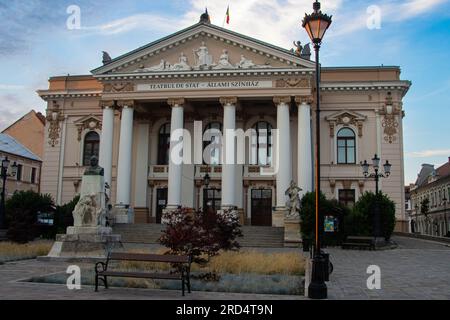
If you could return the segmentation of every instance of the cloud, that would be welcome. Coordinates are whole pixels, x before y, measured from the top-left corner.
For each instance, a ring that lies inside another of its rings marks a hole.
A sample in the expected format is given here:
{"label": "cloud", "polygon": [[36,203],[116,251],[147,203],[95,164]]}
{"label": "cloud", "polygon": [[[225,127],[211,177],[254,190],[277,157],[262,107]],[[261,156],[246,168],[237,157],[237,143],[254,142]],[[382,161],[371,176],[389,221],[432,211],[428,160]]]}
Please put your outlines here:
{"label": "cloud", "polygon": [[411,152],[406,153],[406,157],[415,158],[429,158],[431,157],[450,156],[450,149],[437,149],[433,150],[427,150]]}
{"label": "cloud", "polygon": [[20,90],[25,89],[25,86],[19,85],[0,84],[0,90]]}

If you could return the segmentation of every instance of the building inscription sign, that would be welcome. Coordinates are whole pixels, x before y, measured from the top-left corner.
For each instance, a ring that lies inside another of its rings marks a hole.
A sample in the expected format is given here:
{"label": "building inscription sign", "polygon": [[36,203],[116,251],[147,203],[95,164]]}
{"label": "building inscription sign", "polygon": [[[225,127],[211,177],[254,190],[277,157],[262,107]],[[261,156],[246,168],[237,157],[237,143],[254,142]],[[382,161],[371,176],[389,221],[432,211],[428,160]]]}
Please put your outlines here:
{"label": "building inscription sign", "polygon": [[138,91],[153,91],[176,90],[197,90],[220,89],[241,89],[264,88],[273,88],[273,81],[210,81],[208,82],[190,82],[168,83],[141,84],[137,84],[136,89]]}

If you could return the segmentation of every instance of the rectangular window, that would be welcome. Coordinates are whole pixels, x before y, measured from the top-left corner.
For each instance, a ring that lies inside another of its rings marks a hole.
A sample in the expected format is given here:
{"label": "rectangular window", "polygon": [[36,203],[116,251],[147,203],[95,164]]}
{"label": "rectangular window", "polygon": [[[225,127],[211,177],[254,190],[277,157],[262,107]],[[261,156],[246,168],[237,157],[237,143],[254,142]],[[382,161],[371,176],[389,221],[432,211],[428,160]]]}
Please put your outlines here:
{"label": "rectangular window", "polygon": [[17,173],[16,178],[17,176],[17,181],[22,181],[22,177],[23,165],[19,164],[17,167]]}
{"label": "rectangular window", "polygon": [[31,175],[31,183],[34,184],[36,183],[36,172],[37,172],[36,168],[32,168]]}
{"label": "rectangular window", "polygon": [[355,202],[355,190],[353,189],[343,189],[339,190],[339,201],[341,204],[351,208],[352,207],[354,206]]}

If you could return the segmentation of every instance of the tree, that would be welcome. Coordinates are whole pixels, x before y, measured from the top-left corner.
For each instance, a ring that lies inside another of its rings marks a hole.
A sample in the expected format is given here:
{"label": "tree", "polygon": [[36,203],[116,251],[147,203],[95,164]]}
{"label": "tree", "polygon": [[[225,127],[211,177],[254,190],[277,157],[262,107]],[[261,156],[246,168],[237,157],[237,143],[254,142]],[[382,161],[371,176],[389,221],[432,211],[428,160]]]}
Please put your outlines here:
{"label": "tree", "polygon": [[242,235],[238,216],[232,211],[225,210],[223,213],[212,213],[208,216],[200,211],[192,212],[186,208],[179,209],[164,213],[162,222],[167,226],[159,240],[160,243],[170,249],[169,253],[174,254],[191,255],[195,263],[202,265],[208,264],[210,258],[218,254],[220,250],[236,250],[240,247],[236,239]]}
{"label": "tree", "polygon": [[429,209],[430,203],[429,198],[425,198],[421,203],[420,210],[422,215],[423,214],[425,218],[426,230],[427,235],[429,232],[428,228],[429,226]]}
{"label": "tree", "polygon": [[372,192],[365,192],[359,199],[355,205],[351,214],[346,221],[346,230],[347,235],[366,236],[372,236],[374,233],[373,226],[374,228],[374,209],[378,204],[380,211],[380,223],[381,235],[387,240],[389,240],[394,230],[396,221],[395,214],[395,203],[385,194],[379,192],[378,196]]}
{"label": "tree", "polygon": [[22,191],[20,192],[16,192],[6,203],[6,214],[8,226],[7,236],[9,240],[19,243],[26,243],[33,240],[39,236],[39,231],[37,221],[38,212],[46,213],[54,211],[54,206],[53,201],[50,195],[42,195],[32,191]]}

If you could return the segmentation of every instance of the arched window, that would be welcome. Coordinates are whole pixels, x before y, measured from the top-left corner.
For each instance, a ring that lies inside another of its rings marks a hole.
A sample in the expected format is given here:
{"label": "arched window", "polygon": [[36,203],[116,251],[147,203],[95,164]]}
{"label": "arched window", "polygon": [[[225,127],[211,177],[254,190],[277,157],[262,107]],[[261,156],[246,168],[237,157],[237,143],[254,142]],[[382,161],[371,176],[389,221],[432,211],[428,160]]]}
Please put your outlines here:
{"label": "arched window", "polygon": [[90,159],[94,156],[99,157],[100,139],[100,137],[98,133],[94,131],[90,131],[92,132],[87,133],[84,139],[83,161],[83,166],[89,166],[90,164]]}
{"label": "arched window", "polygon": [[272,150],[273,146],[272,135],[272,130],[273,128],[271,124],[265,121],[260,121],[262,122],[257,122],[253,128],[256,132],[256,136],[252,136],[252,149],[251,163],[255,165],[266,166],[271,164],[272,158]]}
{"label": "arched window", "polygon": [[[209,164],[213,165],[217,165],[221,164],[221,142],[222,124],[218,122],[210,122],[206,127],[204,133],[204,140],[203,144],[204,156],[204,160],[205,164],[209,162]],[[212,144],[217,145],[212,147]]]}
{"label": "arched window", "polygon": [[166,123],[161,127],[159,132],[158,149],[158,165],[168,165],[169,163],[170,145],[171,127],[170,123]]}
{"label": "arched window", "polygon": [[356,164],[356,138],[355,134],[353,130],[349,128],[343,128],[338,132],[337,137],[337,148],[338,164]]}

